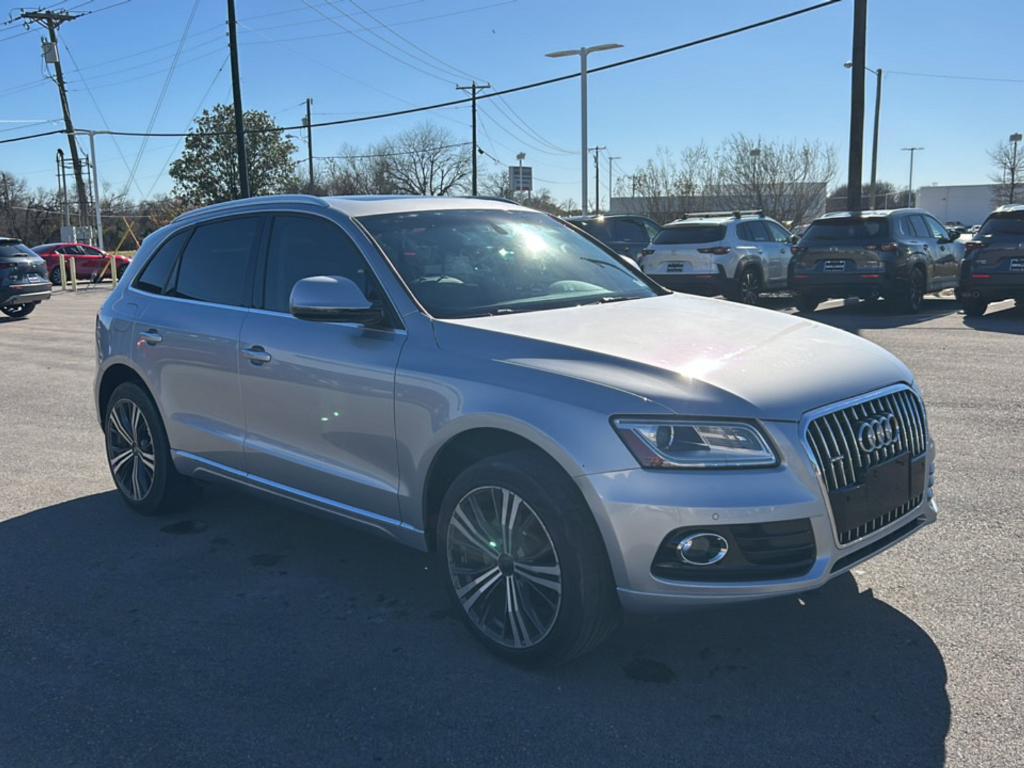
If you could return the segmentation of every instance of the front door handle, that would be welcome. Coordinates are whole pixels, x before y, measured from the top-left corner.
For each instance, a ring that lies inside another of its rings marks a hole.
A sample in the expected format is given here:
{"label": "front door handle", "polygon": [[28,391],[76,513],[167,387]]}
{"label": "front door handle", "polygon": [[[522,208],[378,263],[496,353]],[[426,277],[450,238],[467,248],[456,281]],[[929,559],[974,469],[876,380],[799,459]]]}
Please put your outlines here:
{"label": "front door handle", "polygon": [[242,355],[254,365],[261,365],[271,362],[272,356],[261,346],[255,345],[242,350]]}
{"label": "front door handle", "polygon": [[146,331],[141,332],[139,335],[140,339],[151,346],[161,343],[163,339],[161,334],[155,329],[150,328]]}

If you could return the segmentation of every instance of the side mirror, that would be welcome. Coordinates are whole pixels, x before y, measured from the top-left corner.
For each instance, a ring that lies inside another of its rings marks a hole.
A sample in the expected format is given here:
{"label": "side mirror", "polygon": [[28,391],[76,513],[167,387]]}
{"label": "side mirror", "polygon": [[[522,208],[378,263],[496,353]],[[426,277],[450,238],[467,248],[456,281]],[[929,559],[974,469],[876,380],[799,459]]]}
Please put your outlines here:
{"label": "side mirror", "polygon": [[355,283],[347,278],[339,276],[315,276],[301,279],[294,285],[290,295],[289,309],[292,315],[302,320],[355,323],[368,326],[380,325],[384,318],[384,313],[380,308],[374,307]]}
{"label": "side mirror", "polygon": [[800,235],[795,234],[791,234],[789,238],[789,243],[794,245],[798,243],[800,239]]}

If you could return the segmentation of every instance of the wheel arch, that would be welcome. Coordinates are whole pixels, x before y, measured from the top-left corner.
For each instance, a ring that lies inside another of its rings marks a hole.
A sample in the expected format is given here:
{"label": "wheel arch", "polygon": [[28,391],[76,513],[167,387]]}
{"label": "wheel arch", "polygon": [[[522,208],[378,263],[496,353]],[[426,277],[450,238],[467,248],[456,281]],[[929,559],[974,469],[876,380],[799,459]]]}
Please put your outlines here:
{"label": "wheel arch", "polygon": [[427,550],[435,550],[435,531],[440,512],[441,502],[445,493],[459,473],[472,464],[484,459],[515,451],[525,450],[534,454],[566,478],[579,497],[580,503],[587,504],[584,494],[573,478],[573,472],[537,441],[504,426],[487,425],[469,427],[449,437],[436,452],[430,462],[425,478],[421,496],[423,529]]}
{"label": "wheel arch", "polygon": [[98,418],[102,426],[108,402],[113,391],[120,385],[127,382],[135,383],[146,392],[154,403],[159,414],[160,409],[152,392],[142,377],[133,367],[123,362],[115,362],[105,369],[99,380],[96,393],[96,401]]}

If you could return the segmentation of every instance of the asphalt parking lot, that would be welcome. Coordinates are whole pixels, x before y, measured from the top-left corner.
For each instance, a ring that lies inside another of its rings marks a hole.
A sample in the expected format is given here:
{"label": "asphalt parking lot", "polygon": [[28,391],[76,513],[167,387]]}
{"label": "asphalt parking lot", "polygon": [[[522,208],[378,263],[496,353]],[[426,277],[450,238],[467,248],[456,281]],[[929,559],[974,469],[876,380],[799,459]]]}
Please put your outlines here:
{"label": "asphalt parking lot", "polygon": [[659,618],[631,619],[599,652],[561,668],[527,672],[499,662],[480,649],[449,611],[427,557],[262,499],[211,488],[194,507],[165,518],[141,518],[120,505],[106,469],[92,402],[93,317],[107,289],[55,296],[25,321],[0,321],[0,766],[103,765],[362,765],[1007,766],[1024,766],[1024,531],[1021,439],[1024,434],[1024,311],[1004,302],[968,325],[952,300],[931,298],[917,317],[889,317],[879,305],[828,305],[814,317],[879,343],[905,360],[921,381],[938,450],[940,523],[806,597]]}

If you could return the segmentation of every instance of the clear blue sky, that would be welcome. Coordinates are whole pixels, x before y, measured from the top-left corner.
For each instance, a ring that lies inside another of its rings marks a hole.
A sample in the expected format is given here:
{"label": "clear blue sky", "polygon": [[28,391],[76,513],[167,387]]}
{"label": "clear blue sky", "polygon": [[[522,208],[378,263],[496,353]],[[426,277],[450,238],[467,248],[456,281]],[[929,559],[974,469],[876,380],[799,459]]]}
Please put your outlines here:
{"label": "clear blue sky", "polygon": [[[423,50],[410,47],[347,0],[237,0],[245,108],[269,110],[281,124],[299,124],[306,96],[313,97],[314,121],[359,115],[456,98],[455,82],[466,78],[440,72],[425,51],[454,68],[506,87],[579,69],[575,59],[547,60],[545,51],[609,42],[623,43],[623,50],[594,55],[593,66],[665,47],[810,4],[810,0],[740,0],[612,3],[592,0],[355,0],[361,7]],[[628,173],[661,146],[674,149],[704,141],[712,145],[735,130],[775,139],[816,138],[836,146],[845,180],[850,74],[841,64],[850,57],[853,3],[849,0],[811,14],[726,40],[591,76],[590,138],[620,157],[617,173]],[[887,70],[883,103],[879,178],[906,184],[908,144],[925,146],[915,169],[915,184],[986,183],[990,169],[985,150],[1024,127],[1024,72],[1020,66],[1021,13],[1012,0],[976,0],[967,8],[954,0],[872,0],[869,9],[868,64]],[[73,115],[80,128],[146,130],[192,6],[191,0],[132,0],[68,23],[61,30]],[[557,152],[551,145],[577,152],[579,139],[578,82],[571,81],[507,97],[507,104],[545,143],[487,103],[482,107],[480,145],[507,165],[521,149],[539,181],[559,198],[578,198],[578,155]],[[230,100],[230,71],[226,61],[225,1],[201,0],[153,129],[182,132],[199,107]],[[61,117],[55,84],[42,78],[38,31],[20,35],[21,26],[0,28],[0,139],[60,126],[56,123],[18,124],[12,120],[51,120]],[[315,131],[316,155],[336,154],[343,144],[364,145],[428,118],[469,140],[469,109],[462,108]],[[55,151],[66,144],[63,136],[0,146],[0,167],[46,187],[52,184]],[[151,139],[144,147],[131,196],[170,190],[165,161],[177,155],[175,139]],[[115,191],[124,187],[141,145],[139,138],[97,138],[101,179]],[[873,79],[868,79],[864,176],[868,175]],[[898,71],[1019,80],[1007,83],[911,76]],[[65,8],[104,9],[118,0],[68,0]],[[482,172],[499,168],[490,160],[482,161]],[[353,18],[382,37],[360,30]]]}

